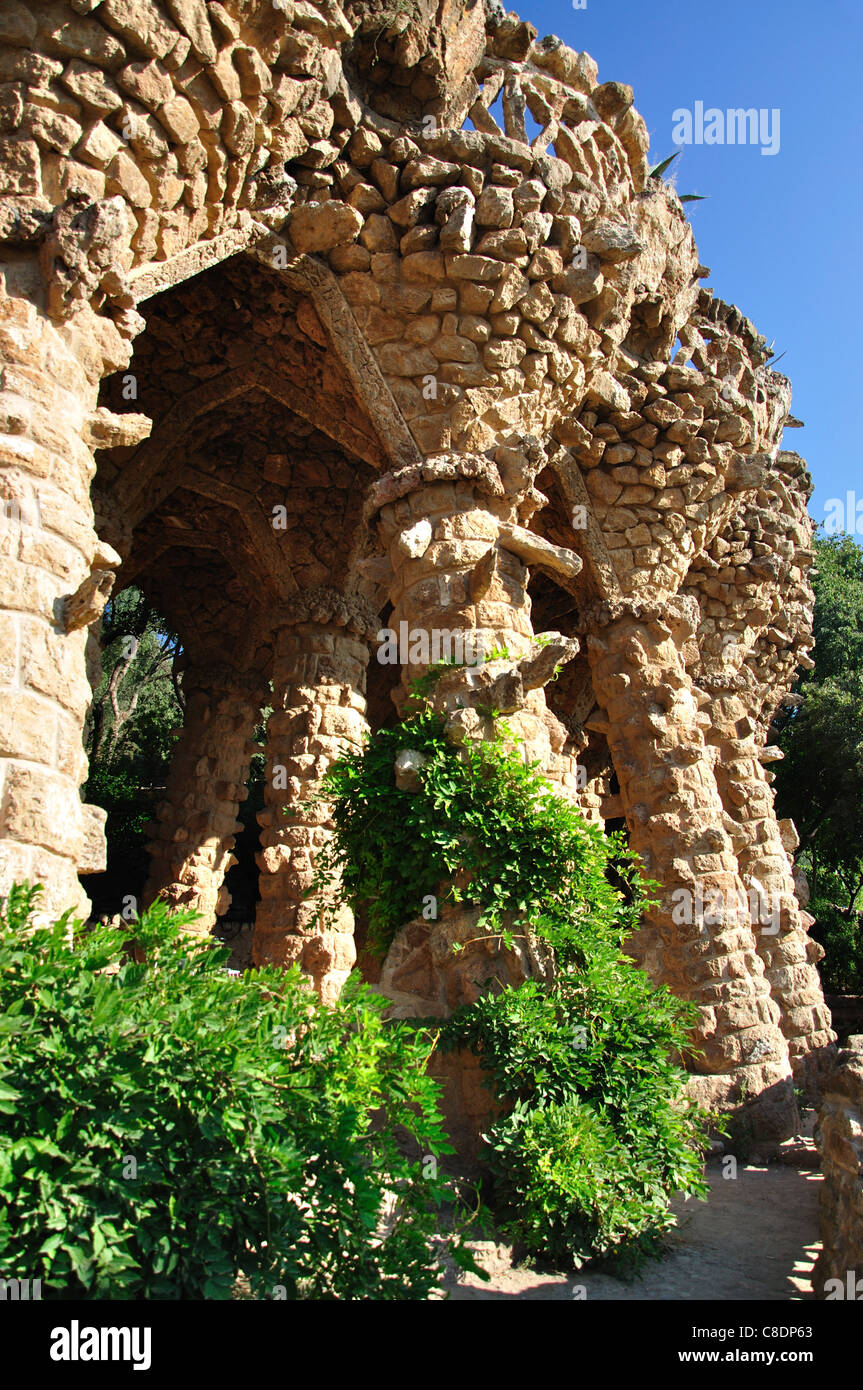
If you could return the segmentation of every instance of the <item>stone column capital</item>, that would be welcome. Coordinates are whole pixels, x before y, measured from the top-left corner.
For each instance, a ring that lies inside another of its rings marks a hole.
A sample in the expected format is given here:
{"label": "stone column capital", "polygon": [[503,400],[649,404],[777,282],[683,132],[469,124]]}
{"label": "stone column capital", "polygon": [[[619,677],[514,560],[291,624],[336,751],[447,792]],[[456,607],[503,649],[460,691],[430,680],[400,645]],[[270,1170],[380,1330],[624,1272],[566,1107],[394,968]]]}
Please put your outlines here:
{"label": "stone column capital", "polygon": [[699,619],[698,601],[688,595],[646,597],[622,596],[597,599],[581,611],[577,627],[579,634],[588,636],[597,633],[625,616],[647,624],[660,623],[672,629],[676,635],[690,636],[697,630]]}
{"label": "stone column capital", "polygon": [[182,668],[183,687],[187,698],[194,692],[203,692],[213,700],[227,694],[252,702],[263,698],[264,682],[260,672],[239,670],[225,662],[203,662],[191,661]]}
{"label": "stone column capital", "polygon": [[450,452],[431,456],[422,461],[390,472],[377,479],[369,488],[364,507],[364,519],[370,526],[378,519],[383,509],[428,486],[443,482],[455,482],[462,480],[471,483],[478,493],[489,498],[502,499],[507,494],[499,469],[493,461],[475,454]]}
{"label": "stone column capital", "polygon": [[361,638],[372,639],[380,628],[380,619],[370,603],[360,595],[354,594],[347,595],[334,588],[326,586],[310,586],[299,590],[280,606],[274,615],[273,632],[308,624],[331,627],[341,627]]}

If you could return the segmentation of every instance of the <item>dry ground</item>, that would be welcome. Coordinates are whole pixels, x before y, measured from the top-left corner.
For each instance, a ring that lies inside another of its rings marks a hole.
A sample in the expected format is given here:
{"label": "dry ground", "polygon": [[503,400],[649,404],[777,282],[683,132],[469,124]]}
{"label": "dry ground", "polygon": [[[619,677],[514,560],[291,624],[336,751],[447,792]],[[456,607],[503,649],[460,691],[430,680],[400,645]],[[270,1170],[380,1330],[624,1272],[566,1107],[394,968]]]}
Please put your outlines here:
{"label": "dry ground", "polygon": [[680,1201],[675,1204],[679,1224],[671,1239],[671,1250],[665,1258],[648,1263],[641,1278],[628,1284],[606,1274],[584,1271],[570,1277],[514,1266],[507,1246],[478,1242],[479,1260],[492,1276],[489,1285],[472,1276],[448,1283],[451,1300],[500,1299],[572,1300],[578,1286],[584,1286],[587,1300],[757,1300],[780,1301],[812,1298],[811,1272],[819,1251],[817,1203],[822,1176],[807,1167],[816,1160],[810,1140],[787,1154],[784,1162],[762,1167],[739,1167],[736,1179],[723,1179],[721,1159],[712,1159],[707,1168],[711,1191],[707,1202]]}

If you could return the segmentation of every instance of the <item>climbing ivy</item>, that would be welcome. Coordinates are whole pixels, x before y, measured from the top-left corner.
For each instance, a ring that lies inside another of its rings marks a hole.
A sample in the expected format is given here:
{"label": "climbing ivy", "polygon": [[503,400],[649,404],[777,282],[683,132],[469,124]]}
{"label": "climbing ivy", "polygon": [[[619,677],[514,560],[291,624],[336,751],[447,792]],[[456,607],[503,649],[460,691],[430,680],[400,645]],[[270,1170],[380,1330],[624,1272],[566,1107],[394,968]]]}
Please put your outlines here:
{"label": "climbing ivy", "polygon": [[[377,734],[362,750],[348,753],[328,772],[321,793],[331,805],[336,838],[322,853],[316,888],[333,887],[340,877],[347,898],[365,909],[370,926],[370,944],[383,955],[397,932],[408,920],[421,915],[424,899],[443,890],[438,902],[478,904],[481,910],[477,929],[506,936],[528,928],[562,950],[578,951],[582,925],[589,916],[596,925],[634,927],[641,912],[640,886],[634,863],[617,837],[606,837],[599,826],[586,823],[523,759],[522,751],[501,722],[497,739],[456,749],[444,738],[444,720],[424,701],[404,721]],[[395,758],[406,749],[421,755],[421,790],[417,793],[398,789],[394,772]],[[628,892],[624,896],[605,873],[607,867]],[[454,879],[469,885],[460,890]]]}

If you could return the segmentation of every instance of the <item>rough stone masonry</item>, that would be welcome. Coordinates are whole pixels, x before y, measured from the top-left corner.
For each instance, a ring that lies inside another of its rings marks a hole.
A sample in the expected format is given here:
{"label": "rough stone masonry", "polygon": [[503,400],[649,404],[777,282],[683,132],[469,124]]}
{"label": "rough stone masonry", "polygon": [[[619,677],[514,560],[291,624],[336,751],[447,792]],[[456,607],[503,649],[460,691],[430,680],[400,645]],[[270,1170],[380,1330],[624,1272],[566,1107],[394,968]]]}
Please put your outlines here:
{"label": "rough stone masonry", "polygon": [[[308,890],[330,827],[313,791],[331,761],[391,713],[412,673],[376,661],[376,634],[386,625],[480,633],[512,656],[438,689],[454,741],[486,736],[477,707],[489,681],[557,789],[591,817],[624,826],[660,896],[631,950],[652,976],[699,1006],[691,1089],[703,1101],[741,1110],[757,1137],[781,1140],[796,1124],[793,1081],[810,1088],[834,1058],[792,825],[774,817],[769,728],[811,646],[809,477],[802,459],[782,447],[791,391],[749,320],[711,295],[679,197],[647,168],[648,134],[626,84],[599,80],[593,59],[476,0],[412,0],[410,5],[258,0],[5,0],[0,13],[2,587],[0,591],[0,879],[42,881],[47,911],[89,908],[77,876],[104,863],[103,811],[83,803],[82,731],[98,652],[94,630],[112,586],[140,585],[183,638],[188,713],[153,834],[149,895],[199,907],[202,932],[222,913],[257,718],[270,705],[254,960],[300,963],[325,998],[334,998],[356,959],[349,913],[326,917]],[[446,1012],[476,991],[470,951],[452,956],[471,922],[406,923],[380,975],[400,1012]],[[496,961],[505,979],[543,971],[542,958],[531,950]],[[463,1068],[461,1110],[477,1111],[477,1075]]]}

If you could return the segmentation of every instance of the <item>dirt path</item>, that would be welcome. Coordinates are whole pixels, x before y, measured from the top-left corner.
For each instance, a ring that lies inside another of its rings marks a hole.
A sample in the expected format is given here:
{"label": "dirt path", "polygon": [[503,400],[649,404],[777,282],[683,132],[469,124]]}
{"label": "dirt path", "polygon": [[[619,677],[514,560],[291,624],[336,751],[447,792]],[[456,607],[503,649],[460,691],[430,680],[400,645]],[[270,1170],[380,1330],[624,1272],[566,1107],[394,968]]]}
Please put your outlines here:
{"label": "dirt path", "polygon": [[477,1247],[481,1262],[493,1277],[486,1286],[473,1276],[449,1285],[452,1300],[513,1298],[547,1300],[567,1300],[577,1296],[577,1286],[584,1286],[587,1300],[756,1300],[785,1301],[812,1297],[811,1272],[819,1251],[817,1205],[821,1174],[777,1163],[764,1167],[740,1167],[736,1179],[724,1179],[718,1158],[707,1165],[711,1192],[708,1202],[682,1201],[674,1204],[680,1225],[672,1236],[672,1250],[665,1258],[648,1264],[641,1279],[629,1284],[603,1274],[584,1271],[570,1278],[513,1266],[507,1247],[484,1241]]}

